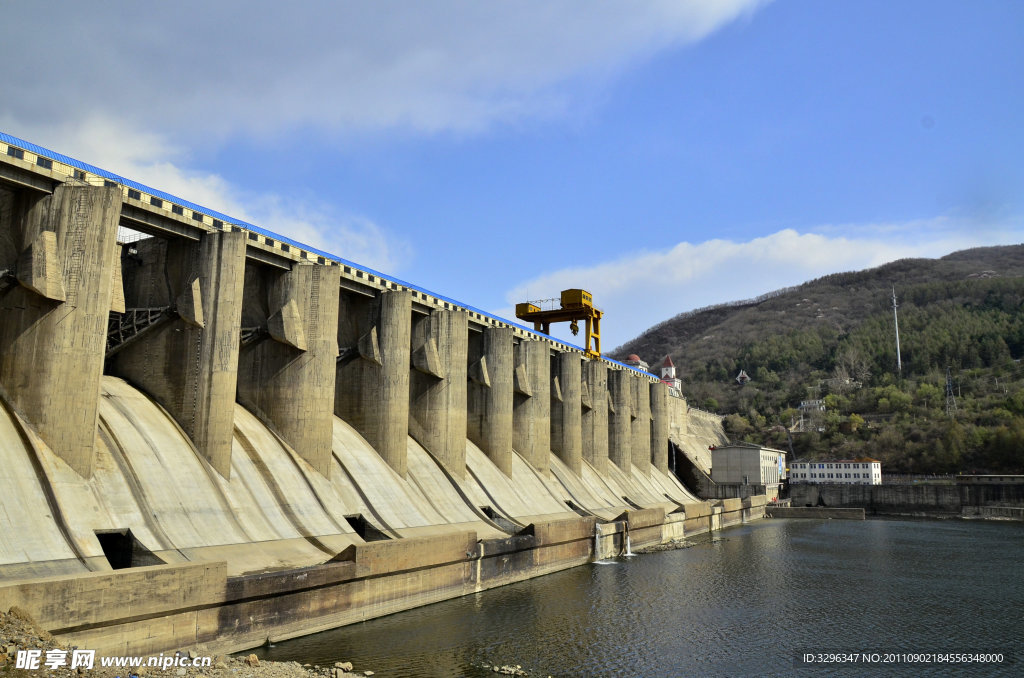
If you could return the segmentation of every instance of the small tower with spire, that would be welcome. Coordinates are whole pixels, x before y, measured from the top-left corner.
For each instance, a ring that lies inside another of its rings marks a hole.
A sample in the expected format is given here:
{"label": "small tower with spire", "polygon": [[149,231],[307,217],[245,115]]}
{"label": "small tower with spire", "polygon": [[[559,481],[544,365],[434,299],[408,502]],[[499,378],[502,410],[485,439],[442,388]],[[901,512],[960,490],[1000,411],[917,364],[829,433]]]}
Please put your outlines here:
{"label": "small tower with spire", "polygon": [[661,368],[661,381],[670,387],[681,391],[681,380],[676,377],[676,370],[670,356],[666,356],[666,357]]}

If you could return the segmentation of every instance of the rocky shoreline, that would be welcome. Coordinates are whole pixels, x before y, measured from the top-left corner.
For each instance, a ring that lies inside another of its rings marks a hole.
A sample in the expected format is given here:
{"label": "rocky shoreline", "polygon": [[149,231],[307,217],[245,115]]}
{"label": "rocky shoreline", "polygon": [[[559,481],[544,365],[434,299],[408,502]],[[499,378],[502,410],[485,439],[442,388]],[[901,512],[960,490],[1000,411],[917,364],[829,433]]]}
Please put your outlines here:
{"label": "rocky shoreline", "polygon": [[728,540],[720,537],[706,537],[706,535],[701,535],[706,538],[690,539],[686,538],[672,541],[662,544],[655,544],[643,547],[637,549],[635,553],[640,554],[674,550],[690,548],[702,544],[714,544]]}
{"label": "rocky shoreline", "polygon": [[[126,678],[131,675],[140,676],[171,676],[178,678],[351,678],[375,675],[371,670],[354,670],[350,662],[338,662],[329,667],[304,665],[294,662],[281,662],[263,661],[253,654],[244,657],[223,655],[212,656],[209,667],[180,666],[124,668],[102,667],[98,656],[92,669],[61,667],[49,668],[43,665],[48,651],[58,651],[57,655],[77,649],[58,642],[51,634],[40,628],[27,612],[16,607],[0,614],[0,678],[37,678],[44,677],[79,678],[85,676],[100,678]],[[18,650],[41,650],[40,669],[16,668]],[[175,654],[165,653],[168,660],[175,657],[188,660],[210,656],[201,647]]]}

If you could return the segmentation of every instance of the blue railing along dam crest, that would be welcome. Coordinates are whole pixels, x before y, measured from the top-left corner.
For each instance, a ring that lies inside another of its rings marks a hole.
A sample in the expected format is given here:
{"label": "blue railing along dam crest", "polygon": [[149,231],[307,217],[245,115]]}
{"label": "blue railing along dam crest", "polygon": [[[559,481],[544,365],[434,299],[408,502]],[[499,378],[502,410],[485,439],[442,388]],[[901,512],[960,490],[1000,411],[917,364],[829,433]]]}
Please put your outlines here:
{"label": "blue railing along dam crest", "polygon": [[590,358],[581,348],[269,231],[10,136],[0,134],[0,468],[0,609],[18,605],[63,641],[111,654],[140,655],[200,645],[218,651],[237,650],[342,625],[584,564],[631,549],[764,516],[764,497],[701,502],[669,472],[669,448],[698,456],[724,440],[719,419],[693,412],[656,377],[611,360]]}

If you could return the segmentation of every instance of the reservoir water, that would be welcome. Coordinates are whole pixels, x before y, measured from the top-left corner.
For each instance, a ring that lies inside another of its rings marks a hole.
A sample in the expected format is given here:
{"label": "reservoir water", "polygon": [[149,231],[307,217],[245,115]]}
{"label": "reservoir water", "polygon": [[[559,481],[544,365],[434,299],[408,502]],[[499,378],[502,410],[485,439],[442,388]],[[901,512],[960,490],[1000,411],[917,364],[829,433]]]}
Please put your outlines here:
{"label": "reservoir water", "polygon": [[[593,564],[284,643],[257,651],[261,657],[326,665],[345,660],[380,677],[495,676],[485,665],[520,665],[531,676],[682,676],[957,675],[1000,676],[1024,675],[1024,526],[1020,523],[874,520],[860,521],[766,520],[691,539],[691,547]],[[882,664],[888,653],[1003,653],[1002,664]],[[858,662],[824,666],[798,663],[799,656],[821,653],[857,653]],[[876,663],[865,663],[863,653],[879,653]]]}

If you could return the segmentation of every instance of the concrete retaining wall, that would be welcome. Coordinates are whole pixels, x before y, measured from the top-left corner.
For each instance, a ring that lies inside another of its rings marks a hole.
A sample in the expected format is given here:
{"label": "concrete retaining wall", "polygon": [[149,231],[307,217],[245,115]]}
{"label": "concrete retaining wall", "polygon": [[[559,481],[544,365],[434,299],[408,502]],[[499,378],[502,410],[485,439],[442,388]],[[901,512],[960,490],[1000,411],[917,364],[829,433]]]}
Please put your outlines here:
{"label": "concrete retaining wall", "polygon": [[996,506],[1024,506],[1024,484],[973,484],[945,485],[920,484],[916,485],[833,485],[793,484],[790,488],[791,503],[795,507],[863,507],[868,514],[955,516],[981,507]]}
{"label": "concrete retaining wall", "polygon": [[765,517],[776,518],[803,518],[824,519],[865,520],[865,510],[861,508],[833,508],[811,507],[790,507],[770,506],[765,509]]}

